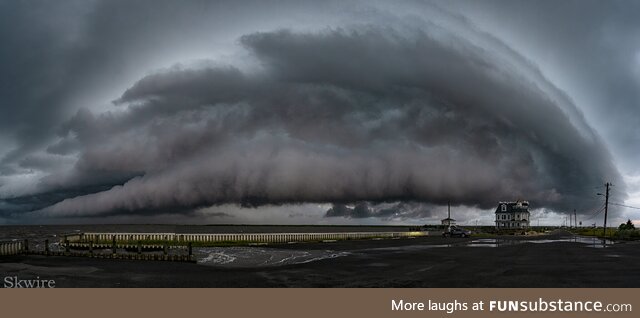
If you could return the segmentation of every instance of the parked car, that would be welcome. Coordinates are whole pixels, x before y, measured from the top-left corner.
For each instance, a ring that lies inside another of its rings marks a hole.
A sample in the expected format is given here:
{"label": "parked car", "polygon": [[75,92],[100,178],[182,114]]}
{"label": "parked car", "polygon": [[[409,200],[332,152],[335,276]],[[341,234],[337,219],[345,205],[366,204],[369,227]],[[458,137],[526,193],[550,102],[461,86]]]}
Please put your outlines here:
{"label": "parked car", "polygon": [[463,237],[468,237],[472,234],[471,233],[470,231],[465,229],[453,226],[450,227],[444,231],[443,236],[444,237],[460,237],[465,238]]}

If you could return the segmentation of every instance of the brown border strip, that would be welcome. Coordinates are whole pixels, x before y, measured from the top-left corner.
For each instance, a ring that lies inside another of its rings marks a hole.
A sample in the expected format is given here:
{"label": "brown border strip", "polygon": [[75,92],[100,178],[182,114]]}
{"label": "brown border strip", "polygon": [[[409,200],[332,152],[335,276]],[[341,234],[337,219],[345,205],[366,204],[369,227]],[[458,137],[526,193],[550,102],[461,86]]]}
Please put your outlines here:
{"label": "brown border strip", "polygon": [[[343,317],[489,317],[616,317],[637,317],[640,310],[639,289],[261,289],[250,288],[246,289],[31,289],[0,289],[1,311],[3,317],[147,317],[320,317],[326,318]],[[567,301],[601,301],[605,303],[629,303],[635,311],[630,312],[608,313],[581,312],[577,313],[557,312],[553,313],[527,312],[489,312],[486,307],[489,300],[504,300],[537,301],[540,297],[551,302],[560,298]],[[485,301],[485,311],[458,311],[452,314],[430,311],[391,311],[391,299],[413,302],[469,302]]]}

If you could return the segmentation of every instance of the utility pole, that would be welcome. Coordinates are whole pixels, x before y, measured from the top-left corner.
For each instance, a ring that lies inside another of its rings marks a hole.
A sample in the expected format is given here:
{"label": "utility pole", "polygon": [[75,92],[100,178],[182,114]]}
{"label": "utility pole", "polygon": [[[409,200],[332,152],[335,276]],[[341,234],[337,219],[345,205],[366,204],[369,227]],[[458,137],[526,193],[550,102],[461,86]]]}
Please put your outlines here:
{"label": "utility pole", "polygon": [[569,228],[572,228],[573,220],[573,216],[572,218],[571,214],[569,214]]}
{"label": "utility pole", "polygon": [[606,240],[607,234],[607,225],[608,205],[609,195],[610,185],[612,185],[608,182],[604,185],[606,186],[605,201],[605,206],[604,225],[604,237]]}
{"label": "utility pole", "polygon": [[576,209],[574,209],[574,227],[577,228],[578,228],[578,224],[577,217]]}

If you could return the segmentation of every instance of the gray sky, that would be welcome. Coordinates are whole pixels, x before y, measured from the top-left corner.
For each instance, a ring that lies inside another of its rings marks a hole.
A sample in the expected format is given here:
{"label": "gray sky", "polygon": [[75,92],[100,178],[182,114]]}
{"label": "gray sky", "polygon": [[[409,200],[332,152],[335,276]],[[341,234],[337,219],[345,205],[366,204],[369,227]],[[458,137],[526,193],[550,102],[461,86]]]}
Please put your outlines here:
{"label": "gray sky", "polygon": [[[125,222],[341,224],[431,224],[445,217],[447,201],[453,204],[454,218],[463,223],[491,224],[497,201],[523,199],[531,201],[534,222],[558,225],[573,208],[586,224],[601,223],[602,197],[596,195],[607,181],[614,183],[611,202],[640,207],[640,79],[639,4],[628,1],[408,1],[395,3],[366,1],[133,1],[0,1],[0,147],[0,223],[111,223]],[[640,219],[640,210],[613,206],[610,212],[611,224]]]}

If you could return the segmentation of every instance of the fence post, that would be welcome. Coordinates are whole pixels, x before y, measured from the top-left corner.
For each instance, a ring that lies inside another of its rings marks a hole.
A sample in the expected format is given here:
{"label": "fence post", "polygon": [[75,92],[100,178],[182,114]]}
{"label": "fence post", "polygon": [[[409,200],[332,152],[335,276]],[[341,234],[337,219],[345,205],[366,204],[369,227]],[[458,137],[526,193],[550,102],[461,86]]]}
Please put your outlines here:
{"label": "fence post", "polygon": [[164,243],[163,249],[164,259],[167,260],[168,250],[168,243],[166,240]]}
{"label": "fence post", "polygon": [[24,243],[23,250],[25,254],[28,254],[29,252],[29,248],[28,239],[24,239]]}
{"label": "fence post", "polygon": [[93,240],[89,241],[89,252],[90,256],[93,256]]}
{"label": "fence post", "polygon": [[48,256],[49,254],[49,241],[50,240],[46,239],[44,245],[45,243],[45,255]]}
{"label": "fence post", "polygon": [[190,261],[192,258],[192,242],[188,242],[188,260]]}
{"label": "fence post", "polygon": [[112,255],[115,256],[116,254],[116,250],[117,246],[116,243],[116,239],[115,235],[113,236],[112,237]]}
{"label": "fence post", "polygon": [[67,239],[65,239],[65,255],[68,255],[70,252],[69,240]]}
{"label": "fence post", "polygon": [[142,254],[142,241],[138,240],[138,244],[137,251],[139,255]]}

